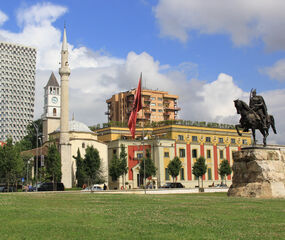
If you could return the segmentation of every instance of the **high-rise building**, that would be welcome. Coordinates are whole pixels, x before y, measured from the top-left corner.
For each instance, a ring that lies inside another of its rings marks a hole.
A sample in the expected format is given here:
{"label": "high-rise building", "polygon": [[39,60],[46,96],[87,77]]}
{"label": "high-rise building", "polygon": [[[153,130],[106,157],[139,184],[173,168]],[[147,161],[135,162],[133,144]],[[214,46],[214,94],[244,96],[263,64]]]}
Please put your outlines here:
{"label": "high-rise building", "polygon": [[[142,89],[142,101],[143,109],[138,112],[137,118],[137,122],[140,123],[143,121],[148,122],[156,122],[168,120],[173,120],[177,119],[177,114],[180,109],[177,105],[178,96],[168,94],[168,92],[153,90],[146,89]],[[132,109],[136,89],[134,89],[129,91],[123,92],[113,95],[110,99],[106,100],[108,106],[108,110],[105,115],[108,115],[108,121],[128,122],[129,117]]]}
{"label": "high-rise building", "polygon": [[0,93],[1,91],[0,100],[0,140],[4,141],[11,136],[14,141],[20,141],[26,134],[26,126],[33,120],[34,114],[35,83],[36,55],[36,49],[31,47],[22,46],[20,45],[0,42]]}

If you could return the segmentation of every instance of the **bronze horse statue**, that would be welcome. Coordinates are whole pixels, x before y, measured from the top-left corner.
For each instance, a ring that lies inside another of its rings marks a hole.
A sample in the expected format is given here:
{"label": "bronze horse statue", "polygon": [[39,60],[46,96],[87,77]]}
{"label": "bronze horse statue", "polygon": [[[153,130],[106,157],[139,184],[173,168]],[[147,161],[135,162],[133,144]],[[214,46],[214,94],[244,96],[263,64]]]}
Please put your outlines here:
{"label": "bronze horse statue", "polygon": [[256,143],[255,130],[258,129],[263,136],[263,145],[266,146],[266,139],[269,134],[269,129],[271,125],[273,131],[276,135],[276,131],[274,118],[272,115],[268,115],[266,122],[266,126],[265,127],[259,115],[248,106],[244,101],[237,99],[238,100],[234,100],[234,104],[237,111],[237,113],[241,115],[240,121],[240,124],[235,125],[235,127],[239,136],[243,136],[242,135],[239,130],[239,128],[242,128],[244,132],[248,132],[250,128],[251,129],[254,142],[253,141],[254,146]]}

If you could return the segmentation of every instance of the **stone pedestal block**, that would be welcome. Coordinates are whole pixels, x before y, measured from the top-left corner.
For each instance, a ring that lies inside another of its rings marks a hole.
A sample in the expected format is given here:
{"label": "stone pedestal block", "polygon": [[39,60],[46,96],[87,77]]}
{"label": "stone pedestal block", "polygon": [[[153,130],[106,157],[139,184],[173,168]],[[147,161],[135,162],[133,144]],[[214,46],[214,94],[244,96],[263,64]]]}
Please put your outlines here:
{"label": "stone pedestal block", "polygon": [[228,196],[250,197],[263,198],[285,198],[285,152],[278,148],[249,147],[251,148],[242,148],[241,151],[235,152],[233,156],[234,161],[233,168],[233,173],[232,184],[228,192]]}

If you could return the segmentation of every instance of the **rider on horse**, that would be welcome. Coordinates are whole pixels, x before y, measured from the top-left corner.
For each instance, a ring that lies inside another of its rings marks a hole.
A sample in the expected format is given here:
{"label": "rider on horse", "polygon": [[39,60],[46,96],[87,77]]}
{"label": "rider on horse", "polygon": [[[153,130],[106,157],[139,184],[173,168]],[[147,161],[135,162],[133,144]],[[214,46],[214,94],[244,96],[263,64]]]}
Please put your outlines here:
{"label": "rider on horse", "polygon": [[262,96],[258,95],[256,95],[256,89],[254,89],[251,91],[250,98],[249,107],[259,116],[262,123],[264,129],[267,129],[267,125],[268,117],[267,108],[264,100]]}

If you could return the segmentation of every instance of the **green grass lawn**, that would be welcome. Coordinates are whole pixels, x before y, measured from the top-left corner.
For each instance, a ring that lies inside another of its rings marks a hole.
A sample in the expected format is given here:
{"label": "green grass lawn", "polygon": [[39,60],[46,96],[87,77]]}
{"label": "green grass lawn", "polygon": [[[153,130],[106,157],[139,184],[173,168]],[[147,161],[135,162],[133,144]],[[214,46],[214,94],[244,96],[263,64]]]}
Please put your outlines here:
{"label": "green grass lawn", "polygon": [[277,199],[260,199],[228,198],[225,193],[184,194],[176,195],[137,195],[82,193],[15,193],[13,194],[0,194],[0,239],[124,239],[285,239],[285,200]]}

